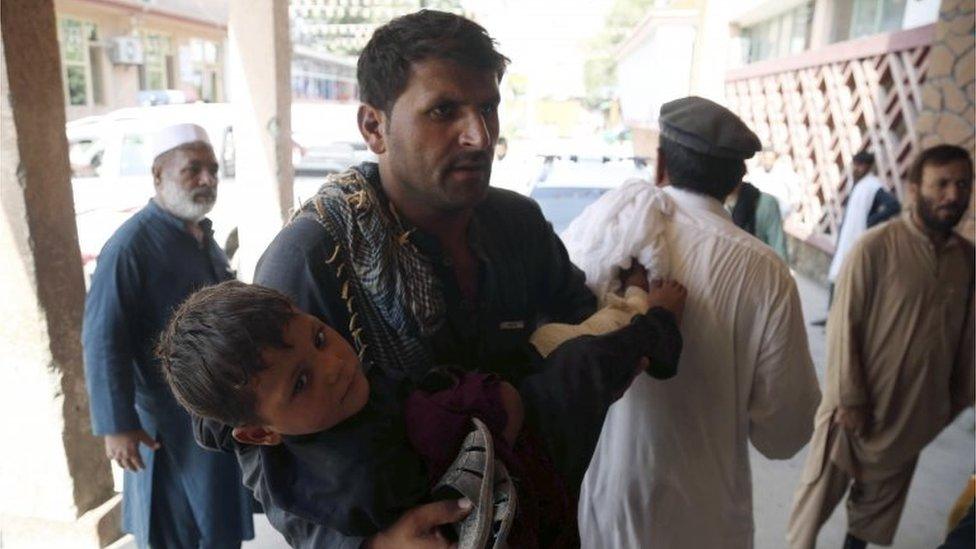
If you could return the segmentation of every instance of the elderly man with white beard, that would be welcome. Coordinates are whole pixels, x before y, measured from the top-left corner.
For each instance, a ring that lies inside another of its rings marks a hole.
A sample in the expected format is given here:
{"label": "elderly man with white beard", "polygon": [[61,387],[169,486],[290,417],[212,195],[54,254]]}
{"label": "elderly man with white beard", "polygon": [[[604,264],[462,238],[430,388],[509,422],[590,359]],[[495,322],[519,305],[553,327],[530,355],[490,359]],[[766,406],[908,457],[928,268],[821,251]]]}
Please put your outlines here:
{"label": "elderly man with white beard", "polygon": [[124,468],[123,529],[135,535],[139,547],[239,547],[242,540],[254,537],[249,496],[242,487],[239,468],[233,455],[209,452],[195,445],[189,416],[177,403],[163,378],[153,348],[173,309],[195,290],[232,278],[226,256],[213,240],[210,220],[205,217],[215,204],[218,184],[216,158],[205,131],[192,123],[165,127],[154,136],[152,172],[156,194],[147,205],[117,229],[101,251],[86,302],[82,338],[93,431],[105,439],[106,456]]}

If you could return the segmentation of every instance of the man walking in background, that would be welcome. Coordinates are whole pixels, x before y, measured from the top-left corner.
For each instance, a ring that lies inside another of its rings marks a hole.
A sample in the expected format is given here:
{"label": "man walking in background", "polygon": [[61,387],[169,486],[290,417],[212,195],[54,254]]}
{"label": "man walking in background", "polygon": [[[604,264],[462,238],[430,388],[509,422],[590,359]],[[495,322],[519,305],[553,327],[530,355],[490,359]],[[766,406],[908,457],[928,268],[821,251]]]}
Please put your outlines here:
{"label": "man walking in background", "polygon": [[827,329],[827,369],[824,398],[817,413],[815,431],[801,483],[796,492],[788,532],[791,548],[802,549],[814,547],[818,531],[848,490],[848,534],[844,549],[862,549],[867,542],[889,546],[896,530],[919,453],[963,409],[974,404],[973,245],[953,231],[969,205],[973,182],[973,163],[966,150],[944,144],[921,152],[910,171],[908,190],[915,197],[914,207],[898,219],[867,232],[851,249],[837,279],[837,290]]}
{"label": "man walking in background", "polygon": [[104,436],[107,456],[124,469],[123,529],[135,535],[139,547],[170,548],[212,548],[239,547],[242,540],[253,538],[250,497],[244,490],[235,457],[206,451],[195,444],[189,415],[179,406],[162,376],[152,348],[175,307],[196,289],[232,278],[224,253],[213,240],[210,221],[204,217],[216,202],[218,164],[204,129],[191,123],[167,127],[154,135],[152,173],[157,195],[115,232],[101,251],[86,302],[82,339],[94,434]]}

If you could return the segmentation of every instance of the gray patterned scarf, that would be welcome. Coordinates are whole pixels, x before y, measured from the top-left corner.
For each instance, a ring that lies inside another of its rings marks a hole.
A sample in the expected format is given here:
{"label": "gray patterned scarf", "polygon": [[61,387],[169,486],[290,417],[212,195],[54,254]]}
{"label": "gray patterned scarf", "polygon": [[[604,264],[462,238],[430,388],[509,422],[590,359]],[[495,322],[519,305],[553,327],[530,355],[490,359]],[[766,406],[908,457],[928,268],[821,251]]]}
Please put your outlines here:
{"label": "gray patterned scarf", "polygon": [[327,260],[336,275],[341,288],[340,294],[349,312],[349,331],[364,367],[368,369],[382,363],[384,371],[408,377],[423,373],[429,364],[429,356],[420,339],[434,333],[445,320],[445,305],[441,288],[430,261],[410,240],[411,229],[406,229],[391,203],[383,199],[358,169],[352,169],[342,173],[329,175],[316,195],[304,203],[297,216],[311,216],[325,228],[335,244]]}

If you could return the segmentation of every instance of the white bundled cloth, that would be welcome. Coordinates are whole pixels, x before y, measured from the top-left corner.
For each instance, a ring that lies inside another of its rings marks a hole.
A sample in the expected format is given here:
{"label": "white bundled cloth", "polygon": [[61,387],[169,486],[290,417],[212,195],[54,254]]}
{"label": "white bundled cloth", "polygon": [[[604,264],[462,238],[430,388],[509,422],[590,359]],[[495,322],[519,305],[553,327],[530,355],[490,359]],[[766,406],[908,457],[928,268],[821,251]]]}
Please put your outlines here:
{"label": "white bundled cloth", "polygon": [[573,263],[585,272],[587,285],[603,305],[607,305],[607,296],[611,296],[620,288],[619,271],[630,268],[633,257],[647,270],[649,280],[670,278],[671,269],[665,232],[668,220],[674,212],[674,203],[669,195],[649,182],[632,178],[619,187],[609,191],[583,211],[567,228],[561,236]]}

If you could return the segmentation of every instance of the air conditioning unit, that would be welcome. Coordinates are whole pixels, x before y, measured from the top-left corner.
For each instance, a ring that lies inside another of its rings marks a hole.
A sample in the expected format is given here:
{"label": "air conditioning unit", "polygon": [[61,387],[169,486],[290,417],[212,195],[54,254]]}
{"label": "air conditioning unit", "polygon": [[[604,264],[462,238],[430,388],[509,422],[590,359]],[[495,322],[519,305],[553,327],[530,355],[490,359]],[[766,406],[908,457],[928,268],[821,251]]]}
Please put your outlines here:
{"label": "air conditioning unit", "polygon": [[112,64],[124,64],[139,65],[144,63],[143,45],[141,39],[137,37],[123,36],[112,38],[109,53]]}

